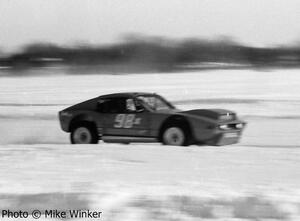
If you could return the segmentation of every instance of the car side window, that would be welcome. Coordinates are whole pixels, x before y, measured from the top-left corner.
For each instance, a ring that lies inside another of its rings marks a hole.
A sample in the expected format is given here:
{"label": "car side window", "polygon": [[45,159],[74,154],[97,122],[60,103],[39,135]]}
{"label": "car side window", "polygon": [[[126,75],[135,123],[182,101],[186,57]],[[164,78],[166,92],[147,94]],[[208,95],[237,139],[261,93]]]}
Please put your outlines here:
{"label": "car side window", "polygon": [[102,99],[98,101],[97,110],[102,113],[123,113],[125,110],[125,100],[123,99],[116,98],[113,98],[109,99]]}
{"label": "car side window", "polygon": [[97,106],[97,111],[102,113],[106,113],[109,105],[107,104],[111,101],[110,100],[106,100],[102,99],[98,101]]}
{"label": "car side window", "polygon": [[102,99],[98,101],[97,110],[102,113],[131,113],[136,112],[136,107],[133,99],[131,98],[112,98],[108,99]]}
{"label": "car side window", "polygon": [[136,107],[133,99],[131,98],[127,99],[126,100],[126,112],[136,112]]}

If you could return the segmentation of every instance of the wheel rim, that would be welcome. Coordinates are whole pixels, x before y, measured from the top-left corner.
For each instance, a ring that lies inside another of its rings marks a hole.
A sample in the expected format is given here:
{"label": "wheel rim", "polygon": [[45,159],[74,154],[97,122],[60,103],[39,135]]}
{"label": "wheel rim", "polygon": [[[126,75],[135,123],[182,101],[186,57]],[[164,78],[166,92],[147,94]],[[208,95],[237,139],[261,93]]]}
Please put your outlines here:
{"label": "wheel rim", "polygon": [[170,145],[179,146],[183,145],[185,138],[185,136],[183,132],[180,128],[176,127],[170,127],[172,128],[168,128],[164,133],[163,137],[165,144]]}
{"label": "wheel rim", "polygon": [[92,136],[88,128],[82,127],[77,128],[74,132],[73,137],[73,139],[75,144],[90,144],[92,141]]}

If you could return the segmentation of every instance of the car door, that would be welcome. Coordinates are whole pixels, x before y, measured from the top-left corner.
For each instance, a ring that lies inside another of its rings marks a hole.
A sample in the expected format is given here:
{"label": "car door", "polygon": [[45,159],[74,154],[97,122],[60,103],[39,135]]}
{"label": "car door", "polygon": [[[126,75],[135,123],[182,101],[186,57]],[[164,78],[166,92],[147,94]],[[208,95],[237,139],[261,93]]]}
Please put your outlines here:
{"label": "car door", "polygon": [[103,103],[102,107],[102,111],[100,110],[104,116],[104,126],[103,135],[118,136],[141,137],[145,137],[149,136],[150,132],[149,120],[150,120],[148,112],[138,110],[136,109],[133,98],[123,97],[111,98]]}

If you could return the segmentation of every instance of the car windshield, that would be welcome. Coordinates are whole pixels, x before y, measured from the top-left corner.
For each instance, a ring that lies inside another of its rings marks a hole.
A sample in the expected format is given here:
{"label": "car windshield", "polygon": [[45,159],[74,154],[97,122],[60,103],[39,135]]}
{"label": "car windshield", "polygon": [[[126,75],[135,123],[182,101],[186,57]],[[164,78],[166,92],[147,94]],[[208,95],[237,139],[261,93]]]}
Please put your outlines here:
{"label": "car windshield", "polygon": [[144,95],[142,96],[138,96],[137,99],[141,101],[145,104],[150,108],[153,110],[157,111],[164,110],[168,110],[175,109],[175,107],[171,104],[161,97],[157,95]]}

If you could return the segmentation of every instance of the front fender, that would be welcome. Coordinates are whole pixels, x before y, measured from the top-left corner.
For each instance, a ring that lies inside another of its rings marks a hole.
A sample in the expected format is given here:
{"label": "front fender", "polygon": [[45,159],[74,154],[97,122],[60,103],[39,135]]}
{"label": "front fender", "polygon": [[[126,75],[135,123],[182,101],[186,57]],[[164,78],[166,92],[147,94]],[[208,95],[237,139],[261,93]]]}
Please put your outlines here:
{"label": "front fender", "polygon": [[191,131],[193,134],[194,139],[199,142],[210,139],[211,138],[215,135],[216,128],[218,124],[217,123],[216,121],[203,117],[193,116],[188,116],[190,117],[186,117],[191,127]]}

